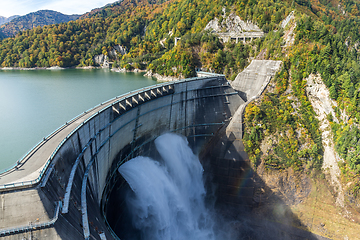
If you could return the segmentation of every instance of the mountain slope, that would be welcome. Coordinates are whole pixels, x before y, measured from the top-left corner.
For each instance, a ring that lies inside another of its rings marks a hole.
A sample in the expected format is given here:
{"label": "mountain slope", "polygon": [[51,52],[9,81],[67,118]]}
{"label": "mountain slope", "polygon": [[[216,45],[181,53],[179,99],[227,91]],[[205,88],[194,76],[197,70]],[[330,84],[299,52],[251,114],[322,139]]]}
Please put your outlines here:
{"label": "mountain slope", "polygon": [[19,17],[19,15],[16,15],[12,16],[7,18],[7,17],[0,16],[0,25],[4,24],[11,21],[12,20],[17,17]]}
{"label": "mountain slope", "polygon": [[0,27],[0,31],[2,32],[5,37],[15,36],[19,31],[23,31],[29,29],[35,28],[35,27],[71,21],[76,19],[81,15],[66,15],[55,11],[49,10],[41,10],[36,12],[30,13],[26,15],[18,17]]}

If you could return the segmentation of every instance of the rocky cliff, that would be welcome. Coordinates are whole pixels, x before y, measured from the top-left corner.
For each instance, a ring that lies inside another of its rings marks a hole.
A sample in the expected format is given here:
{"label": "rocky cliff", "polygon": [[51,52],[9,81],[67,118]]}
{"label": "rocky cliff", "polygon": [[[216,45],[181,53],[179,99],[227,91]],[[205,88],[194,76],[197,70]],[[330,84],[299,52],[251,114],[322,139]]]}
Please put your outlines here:
{"label": "rocky cliff", "polygon": [[214,33],[224,33],[235,34],[245,32],[262,32],[262,30],[255,24],[249,21],[244,22],[246,21],[241,20],[239,16],[232,12],[227,17],[224,9],[223,12],[224,10],[223,19],[221,22],[217,17],[213,20],[212,20],[206,25],[205,30],[209,30]]}
{"label": "rocky cliff", "polygon": [[116,45],[109,51],[108,56],[103,54],[97,55],[94,58],[94,60],[95,64],[100,66],[104,68],[109,68],[110,66],[109,60],[112,59],[118,59],[118,55],[120,55],[121,56],[127,54],[126,47],[125,47],[118,45]]}

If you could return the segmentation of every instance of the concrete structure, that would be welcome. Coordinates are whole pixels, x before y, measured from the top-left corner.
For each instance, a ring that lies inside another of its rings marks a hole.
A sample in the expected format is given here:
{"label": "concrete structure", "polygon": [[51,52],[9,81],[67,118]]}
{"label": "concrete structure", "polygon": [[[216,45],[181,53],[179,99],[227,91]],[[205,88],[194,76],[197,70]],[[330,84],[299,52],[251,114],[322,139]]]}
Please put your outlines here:
{"label": "concrete structure", "polygon": [[175,41],[174,45],[176,46],[179,40],[181,40],[181,38],[179,37],[175,37],[174,40]]}
{"label": "concrete structure", "polygon": [[246,21],[241,20],[239,16],[232,12],[228,15],[226,13],[226,9],[224,8],[222,9],[223,13],[223,20],[221,21],[216,17],[208,23],[204,29],[205,31],[209,31],[217,35],[224,42],[228,42],[231,40],[235,40],[238,44],[239,40],[245,43],[249,40],[251,41],[255,38],[260,38],[265,36],[264,32],[255,24],[250,21]]}
{"label": "concrete structure", "polygon": [[237,90],[244,101],[250,101],[254,97],[258,95],[260,90],[264,88],[268,84],[270,80],[280,68],[282,61],[262,60],[253,60],[249,66],[240,73],[239,73],[235,79],[231,84],[234,89]]}
{"label": "concrete structure", "polygon": [[[122,163],[138,155],[153,156],[157,154],[153,149],[153,139],[165,132],[173,132],[185,135],[194,152],[199,154],[207,176],[211,176],[211,182],[217,186],[216,193],[218,202],[238,206],[253,207],[254,188],[251,184],[254,180],[242,142],[242,117],[245,106],[260,95],[281,63],[276,61],[254,61],[233,83],[233,87],[248,98],[244,101],[230,85],[223,75],[212,75],[201,78],[186,79],[182,81],[165,83],[134,91],[108,101],[80,115],[57,130],[42,141],[19,162],[17,167],[0,175],[0,238],[8,239],[119,239],[117,226],[124,211],[118,201],[121,193],[122,178],[117,170]],[[321,239],[299,229],[293,230],[290,225],[285,227],[271,222],[269,233],[273,236],[273,230],[279,228],[282,237],[284,232],[292,232],[289,239]],[[255,228],[261,230],[270,223],[263,220],[256,222]],[[249,182],[240,186],[238,181]],[[259,74],[249,69],[257,70]]]}
{"label": "concrete structure", "polygon": [[260,96],[266,88],[272,78],[282,65],[282,61],[262,60],[253,60],[249,66],[240,73],[231,84],[241,97],[243,102],[232,116],[229,124],[221,128],[216,135],[207,146],[203,153],[202,159],[206,159],[209,163],[205,172],[211,172],[211,181],[213,185],[217,186],[215,193],[217,200],[220,204],[234,205],[238,208],[252,208],[254,204],[253,198],[255,193],[255,189],[253,182],[255,177],[250,164],[249,158],[246,152],[242,141],[243,131],[243,124],[242,120],[245,108],[251,102]]}
{"label": "concrete structure", "polygon": [[228,83],[224,76],[217,75],[212,77],[188,79],[183,81],[166,83],[132,92],[98,106],[74,119],[53,133],[37,146],[13,169],[0,176],[1,201],[0,218],[0,236],[7,239],[118,239],[109,227],[119,214],[114,205],[112,196],[113,190],[120,178],[117,169],[122,163],[137,155],[150,155],[154,139],[163,133],[171,131],[185,135],[194,151],[201,151],[205,143],[209,142],[221,126],[227,125],[231,117],[243,101]]}
{"label": "concrete structure", "polygon": [[251,41],[256,38],[261,38],[265,36],[264,32],[243,32],[239,33],[216,33],[219,38],[222,39],[223,42],[228,42],[234,39],[237,44],[240,40],[241,41],[244,43],[246,43],[248,41],[252,42]]}

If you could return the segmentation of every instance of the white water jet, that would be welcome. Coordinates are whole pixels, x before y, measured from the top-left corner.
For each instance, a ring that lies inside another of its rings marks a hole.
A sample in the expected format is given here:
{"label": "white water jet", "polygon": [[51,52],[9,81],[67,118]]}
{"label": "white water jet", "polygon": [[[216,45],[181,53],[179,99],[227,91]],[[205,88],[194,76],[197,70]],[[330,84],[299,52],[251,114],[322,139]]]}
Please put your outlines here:
{"label": "white water jet", "polygon": [[204,204],[205,191],[202,178],[203,170],[198,158],[192,152],[185,137],[169,133],[158,137],[155,141],[156,148],[164,161],[164,164],[147,157],[137,157],[123,164],[119,169],[120,173],[128,183],[134,194],[128,194],[126,201],[127,207],[132,215],[132,223],[133,227],[141,232],[141,239],[152,240],[186,240],[191,239],[202,240],[215,239],[213,228],[214,222]]}

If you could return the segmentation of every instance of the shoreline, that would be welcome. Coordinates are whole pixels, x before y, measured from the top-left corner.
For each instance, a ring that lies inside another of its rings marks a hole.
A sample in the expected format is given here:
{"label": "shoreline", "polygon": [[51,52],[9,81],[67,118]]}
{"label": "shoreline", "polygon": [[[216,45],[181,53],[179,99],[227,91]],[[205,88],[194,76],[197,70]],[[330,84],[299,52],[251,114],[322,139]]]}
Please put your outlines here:
{"label": "shoreline", "polygon": [[163,82],[178,81],[182,79],[184,79],[182,75],[181,75],[178,77],[168,76],[164,76],[157,73],[153,73],[150,69],[149,72],[148,70],[144,76],[147,77],[157,78],[155,79],[159,82]]}
{"label": "shoreline", "polygon": [[68,67],[64,68],[57,66],[54,66],[50,67],[38,67],[30,68],[12,67],[0,67],[0,70],[17,70],[26,71],[43,70],[58,70],[75,69],[95,69],[97,68],[92,66],[82,67]]}
{"label": "shoreline", "polygon": [[[124,68],[108,68],[109,70],[113,72],[124,73],[128,73],[132,72],[133,73],[144,73],[143,77],[154,78],[159,82],[164,82],[177,81],[183,79],[183,77],[182,76],[178,77],[168,76],[164,76],[157,73],[154,73],[150,70],[143,70],[139,69],[127,70]],[[106,69],[102,67],[89,66],[81,67],[67,67],[65,68],[57,66],[53,66],[51,67],[37,67],[31,68],[11,67],[0,67],[0,71],[4,71],[9,70],[9,71],[14,70],[26,71],[45,70],[57,70],[78,69],[90,70],[95,69]]]}
{"label": "shoreline", "polygon": [[141,72],[145,72],[148,70],[133,69],[135,70],[129,70],[117,68],[107,68],[91,66],[79,67],[65,67],[65,68],[57,66],[53,66],[51,67],[38,67],[30,68],[12,67],[0,67],[0,70],[18,70],[25,71],[44,70],[58,70],[77,69],[85,69],[83,70],[92,69],[109,69],[110,71],[119,72],[124,72],[122,73],[129,72],[133,72],[137,73]]}

